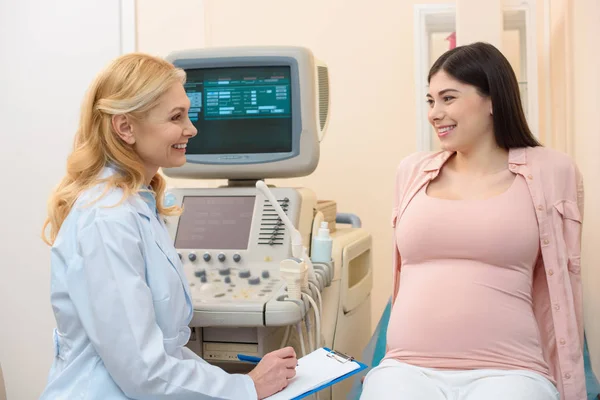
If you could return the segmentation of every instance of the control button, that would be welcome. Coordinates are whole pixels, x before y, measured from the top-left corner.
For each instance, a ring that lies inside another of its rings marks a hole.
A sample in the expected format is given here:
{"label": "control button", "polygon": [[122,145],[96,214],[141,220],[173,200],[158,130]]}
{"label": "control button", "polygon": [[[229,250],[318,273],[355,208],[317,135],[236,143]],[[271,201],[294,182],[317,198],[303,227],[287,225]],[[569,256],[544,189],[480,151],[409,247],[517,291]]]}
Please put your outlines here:
{"label": "control button", "polygon": [[228,268],[223,268],[219,269],[219,274],[223,276],[225,276],[230,275],[231,271],[230,268],[226,267]]}
{"label": "control button", "polygon": [[236,253],[235,255],[234,253],[233,259],[235,263],[236,261],[236,263],[241,261],[241,257],[240,255]]}
{"label": "control button", "polygon": [[208,252],[203,254],[203,258],[205,262],[209,262],[210,261],[212,257],[211,258],[210,252],[209,254]]}
{"label": "control button", "polygon": [[267,279],[270,277],[270,274],[268,270],[264,270],[262,273],[262,278]]}
{"label": "control button", "polygon": [[248,281],[250,285],[258,285],[260,282],[260,278],[258,277],[250,277]]}
{"label": "control button", "polygon": [[225,295],[225,293],[217,293],[219,294],[215,294],[214,297],[217,298],[224,297]]}
{"label": "control button", "polygon": [[268,289],[263,289],[262,292],[265,293],[269,293],[273,291],[269,289]]}
{"label": "control button", "polygon": [[195,276],[198,277],[206,276],[206,270],[202,269],[198,270],[197,269],[194,273]]}
{"label": "control button", "polygon": [[249,278],[251,274],[249,270],[245,269],[239,272],[239,277],[242,278]]}
{"label": "control button", "polygon": [[202,283],[206,283],[207,282],[207,278],[206,275],[202,275],[200,278],[200,280]]}
{"label": "control button", "polygon": [[224,282],[228,284],[232,283],[231,282],[231,278],[230,276],[226,276],[224,279]]}
{"label": "control button", "polygon": [[191,252],[188,256],[189,260],[193,262],[196,261],[197,257],[195,253],[193,252]]}
{"label": "control button", "polygon": [[[199,291],[203,293],[203,294],[207,294],[212,296],[214,293],[218,292],[219,287],[215,284],[203,282],[199,287]],[[202,277],[201,280],[203,279]]]}
{"label": "control button", "polygon": [[220,262],[224,262],[226,259],[226,257],[224,253],[220,253],[218,256],[218,259]]}

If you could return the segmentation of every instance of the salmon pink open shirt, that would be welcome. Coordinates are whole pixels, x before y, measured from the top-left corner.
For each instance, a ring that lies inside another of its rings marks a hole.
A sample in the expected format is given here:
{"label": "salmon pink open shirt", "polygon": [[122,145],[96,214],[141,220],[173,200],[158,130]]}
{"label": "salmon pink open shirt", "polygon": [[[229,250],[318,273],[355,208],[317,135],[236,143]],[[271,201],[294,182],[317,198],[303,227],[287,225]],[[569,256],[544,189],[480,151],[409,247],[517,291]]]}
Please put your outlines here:
{"label": "salmon pink open shirt", "polygon": [[[522,176],[527,183],[528,191],[535,207],[539,229],[541,256],[533,280],[532,296],[534,313],[539,330],[544,358],[556,383],[562,400],[584,400],[586,396],[583,350],[583,313],[580,256],[583,207],[583,180],[578,168],[567,155],[544,147],[529,147],[509,150],[509,169],[514,173]],[[422,187],[437,177],[442,167],[453,153],[444,151],[438,152],[416,153],[404,159],[397,169],[395,185],[392,224],[394,228],[410,202]],[[400,285],[401,258],[396,240],[394,240],[393,269],[394,280],[393,297],[395,301]],[[394,350],[389,348],[385,358],[395,358]]]}

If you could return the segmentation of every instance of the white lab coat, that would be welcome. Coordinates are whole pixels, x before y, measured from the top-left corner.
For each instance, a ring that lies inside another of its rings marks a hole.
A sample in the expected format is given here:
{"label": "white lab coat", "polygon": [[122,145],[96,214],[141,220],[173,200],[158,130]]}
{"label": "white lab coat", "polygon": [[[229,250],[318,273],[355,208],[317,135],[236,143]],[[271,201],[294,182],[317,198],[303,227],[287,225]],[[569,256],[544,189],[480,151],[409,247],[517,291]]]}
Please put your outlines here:
{"label": "white lab coat", "polygon": [[[41,400],[58,400],[175,399],[182,400],[227,399],[244,400],[257,398],[253,382],[247,375],[229,374],[207,363],[184,346],[190,338],[189,324],[193,312],[190,291],[178,256],[162,220],[157,216],[154,198],[146,191],[126,199],[119,205],[123,195],[122,190],[112,190],[91,206],[85,206],[105,189],[100,185],[82,195],[64,223],[52,248],[51,263],[51,301],[57,324],[54,334],[55,356],[46,388]],[[117,172],[107,167],[101,174],[105,177]]]}

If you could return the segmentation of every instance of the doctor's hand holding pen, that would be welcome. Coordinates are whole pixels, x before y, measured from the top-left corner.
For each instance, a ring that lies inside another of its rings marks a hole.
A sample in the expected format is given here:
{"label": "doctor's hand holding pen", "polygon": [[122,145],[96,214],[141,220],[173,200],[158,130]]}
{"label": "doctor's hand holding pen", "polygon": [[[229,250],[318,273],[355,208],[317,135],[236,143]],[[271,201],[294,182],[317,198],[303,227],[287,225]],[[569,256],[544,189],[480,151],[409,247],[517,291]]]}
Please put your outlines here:
{"label": "doctor's hand holding pen", "polygon": [[286,347],[267,354],[258,362],[258,364],[248,375],[253,380],[259,400],[270,396],[284,389],[288,384],[288,380],[292,378],[296,375],[297,358],[293,347]]}

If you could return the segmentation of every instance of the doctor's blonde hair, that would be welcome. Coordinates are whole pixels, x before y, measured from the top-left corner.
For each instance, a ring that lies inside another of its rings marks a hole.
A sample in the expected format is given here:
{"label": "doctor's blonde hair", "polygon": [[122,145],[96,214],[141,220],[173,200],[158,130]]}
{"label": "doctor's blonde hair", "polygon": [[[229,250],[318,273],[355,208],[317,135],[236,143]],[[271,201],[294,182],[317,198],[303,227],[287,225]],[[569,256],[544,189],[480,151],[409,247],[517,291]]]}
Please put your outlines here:
{"label": "doctor's blonde hair", "polygon": [[[99,74],[89,88],[82,104],[79,124],[75,137],[73,149],[67,160],[67,172],[50,198],[48,204],[48,215],[42,230],[42,239],[49,245],[53,245],[61,226],[81,193],[100,182],[99,174],[109,163],[120,172],[101,182],[107,182],[106,190],[118,187],[124,191],[124,198],[137,193],[145,183],[144,164],[133,148],[118,137],[112,126],[112,116],[117,115],[125,115],[134,119],[143,118],[146,113],[157,105],[162,95],[176,83],[185,84],[185,72],[162,59],[141,53],[132,53],[117,58],[104,70]],[[163,201],[166,183],[163,177],[157,173],[151,181],[150,185],[155,194],[158,212],[163,215],[178,215],[182,210],[178,207],[165,207]]]}

